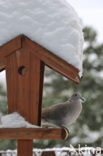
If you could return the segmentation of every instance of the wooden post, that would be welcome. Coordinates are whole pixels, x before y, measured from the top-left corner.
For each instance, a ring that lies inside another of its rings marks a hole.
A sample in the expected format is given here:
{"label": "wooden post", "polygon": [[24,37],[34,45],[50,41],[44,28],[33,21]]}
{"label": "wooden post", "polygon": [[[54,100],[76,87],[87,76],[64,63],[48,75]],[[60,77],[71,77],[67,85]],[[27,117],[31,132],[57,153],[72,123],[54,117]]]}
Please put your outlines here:
{"label": "wooden post", "polygon": [[[26,43],[24,37],[22,40],[22,48],[13,53],[6,58],[6,76],[7,80],[8,108],[8,113],[11,113],[16,111],[20,113],[25,119],[31,123],[36,125],[40,125],[41,110],[42,94],[43,87],[44,69],[44,63],[37,57],[30,52],[29,53],[29,49]],[[18,140],[18,156],[32,156],[32,140]]]}
{"label": "wooden post", "polygon": [[56,156],[55,152],[53,151],[46,151],[42,152],[41,156]]}

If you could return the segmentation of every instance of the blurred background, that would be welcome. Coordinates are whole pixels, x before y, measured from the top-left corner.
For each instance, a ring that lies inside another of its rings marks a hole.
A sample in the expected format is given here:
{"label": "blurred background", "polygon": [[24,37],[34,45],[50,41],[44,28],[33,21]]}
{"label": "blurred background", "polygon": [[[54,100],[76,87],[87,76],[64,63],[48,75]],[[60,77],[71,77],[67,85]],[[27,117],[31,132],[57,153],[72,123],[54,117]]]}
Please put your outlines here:
{"label": "blurred background", "polygon": [[[83,66],[84,70],[83,77],[79,85],[75,84],[47,67],[46,66],[45,73],[45,81],[44,88],[43,103],[43,107],[47,107],[48,106],[66,101],[74,92],[80,92],[83,97],[85,97],[86,101],[83,105],[83,110],[79,118],[75,123],[68,127],[70,132],[69,138],[65,141],[60,141],[50,140],[52,141],[44,140],[45,141],[38,140],[34,140],[34,147],[41,148],[61,147],[66,146],[67,148],[71,144],[76,147],[79,143],[82,146],[86,146],[84,145],[95,147],[103,147],[103,37],[102,39],[103,33],[103,24],[101,19],[103,19],[103,10],[101,9],[103,5],[103,1],[99,0],[98,1],[92,0],[91,1],[85,0],[84,1],[80,0],[72,0],[72,2],[68,0],[75,8],[80,16],[81,16],[81,20],[84,26],[83,30],[84,34],[85,41],[84,46],[84,62]],[[8,111],[7,104],[6,87],[5,72],[1,72],[3,73],[0,73],[0,119],[2,117],[1,116],[7,114],[7,109]],[[16,147],[16,141],[14,140],[0,140],[0,150],[13,149],[17,148]]]}

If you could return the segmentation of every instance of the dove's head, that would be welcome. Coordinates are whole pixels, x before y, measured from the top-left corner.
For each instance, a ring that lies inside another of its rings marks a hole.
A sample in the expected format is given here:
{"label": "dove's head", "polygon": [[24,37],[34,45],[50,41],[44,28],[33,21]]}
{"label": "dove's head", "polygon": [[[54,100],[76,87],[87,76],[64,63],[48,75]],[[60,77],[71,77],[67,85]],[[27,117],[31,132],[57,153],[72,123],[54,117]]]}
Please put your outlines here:
{"label": "dove's head", "polygon": [[74,93],[71,97],[70,99],[71,101],[80,100],[83,102],[86,100],[78,93]]}

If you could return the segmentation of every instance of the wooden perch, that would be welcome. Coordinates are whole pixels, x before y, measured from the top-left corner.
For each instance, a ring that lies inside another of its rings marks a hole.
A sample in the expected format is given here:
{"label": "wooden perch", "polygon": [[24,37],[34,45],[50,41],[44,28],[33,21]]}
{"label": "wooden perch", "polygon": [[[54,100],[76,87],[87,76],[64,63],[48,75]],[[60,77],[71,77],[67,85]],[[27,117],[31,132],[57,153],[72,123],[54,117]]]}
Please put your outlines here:
{"label": "wooden perch", "polygon": [[0,128],[0,139],[18,139],[25,140],[40,139],[52,139],[56,140],[57,139],[61,139],[63,140],[67,138],[69,134],[68,130],[65,128],[60,129],[58,128],[59,129],[54,128],[56,129],[52,128]]}

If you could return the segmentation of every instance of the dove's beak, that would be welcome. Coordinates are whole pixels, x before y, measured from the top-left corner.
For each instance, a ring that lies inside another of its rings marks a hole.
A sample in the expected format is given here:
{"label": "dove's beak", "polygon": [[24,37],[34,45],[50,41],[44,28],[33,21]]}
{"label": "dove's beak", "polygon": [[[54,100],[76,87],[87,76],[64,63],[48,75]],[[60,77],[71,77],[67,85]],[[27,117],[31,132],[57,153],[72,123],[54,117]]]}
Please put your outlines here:
{"label": "dove's beak", "polygon": [[85,102],[85,98],[84,98],[82,96],[79,98],[83,101],[81,102]]}

